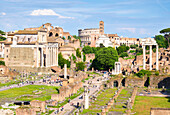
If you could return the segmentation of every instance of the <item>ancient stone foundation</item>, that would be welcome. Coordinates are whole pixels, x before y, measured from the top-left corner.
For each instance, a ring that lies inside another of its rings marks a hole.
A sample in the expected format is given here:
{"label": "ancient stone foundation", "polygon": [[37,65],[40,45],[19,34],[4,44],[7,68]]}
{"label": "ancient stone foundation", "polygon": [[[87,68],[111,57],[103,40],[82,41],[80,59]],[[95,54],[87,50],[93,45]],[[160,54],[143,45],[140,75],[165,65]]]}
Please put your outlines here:
{"label": "ancient stone foundation", "polygon": [[170,108],[151,108],[150,115],[170,115]]}
{"label": "ancient stone foundation", "polygon": [[68,79],[63,79],[63,85],[59,90],[59,94],[53,94],[51,95],[51,99],[57,101],[61,101],[65,100],[65,97],[69,97],[73,94],[77,93],[78,90],[83,87],[83,82],[82,84],[81,80],[87,78],[87,74],[83,72],[77,72],[79,73],[75,73],[74,77],[70,77],[69,81]]}

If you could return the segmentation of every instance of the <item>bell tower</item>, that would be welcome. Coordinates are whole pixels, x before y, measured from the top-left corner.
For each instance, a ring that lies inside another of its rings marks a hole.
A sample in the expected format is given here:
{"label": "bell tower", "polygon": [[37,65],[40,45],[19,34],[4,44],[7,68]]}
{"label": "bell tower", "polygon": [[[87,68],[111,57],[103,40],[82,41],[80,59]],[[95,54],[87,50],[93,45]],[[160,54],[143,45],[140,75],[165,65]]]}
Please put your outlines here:
{"label": "bell tower", "polygon": [[99,31],[101,35],[104,35],[104,23],[105,22],[101,21],[99,23]]}

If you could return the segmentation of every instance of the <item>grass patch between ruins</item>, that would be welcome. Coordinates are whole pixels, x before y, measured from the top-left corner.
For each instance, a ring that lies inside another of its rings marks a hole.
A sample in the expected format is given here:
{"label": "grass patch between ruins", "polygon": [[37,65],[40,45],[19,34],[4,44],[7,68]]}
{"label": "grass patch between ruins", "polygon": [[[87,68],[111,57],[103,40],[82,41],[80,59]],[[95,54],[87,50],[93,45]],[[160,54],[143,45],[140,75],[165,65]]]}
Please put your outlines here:
{"label": "grass patch between ruins", "polygon": [[97,98],[95,99],[98,99],[91,103],[91,104],[89,108],[90,109],[84,110],[83,111],[81,114],[86,114],[87,113],[91,115],[96,115],[97,113],[101,113],[101,109],[103,109],[100,107],[104,106],[109,102],[110,98],[112,98],[114,96],[114,92],[118,89],[114,88],[109,88],[111,89],[107,89],[103,91],[101,91],[103,90],[99,91]]}
{"label": "grass patch between ruins", "polygon": [[[29,85],[27,86],[20,87],[18,88],[14,88],[2,91],[0,91],[0,101],[5,100],[9,100],[7,99],[11,98],[15,100],[16,99],[20,101],[30,101],[35,99],[38,100],[44,101],[50,99],[51,99],[51,94],[55,94],[59,93],[57,91],[58,88],[59,90],[59,87],[52,86],[40,85]],[[39,94],[35,94],[34,91],[38,91],[37,92],[41,91],[43,92]],[[21,96],[23,97],[20,97]]]}
{"label": "grass patch between ruins", "polygon": [[140,96],[136,96],[134,105],[132,111],[132,112],[136,112],[136,114],[134,115],[149,115],[150,113],[150,108],[170,108],[170,98],[160,97],[154,97]]}

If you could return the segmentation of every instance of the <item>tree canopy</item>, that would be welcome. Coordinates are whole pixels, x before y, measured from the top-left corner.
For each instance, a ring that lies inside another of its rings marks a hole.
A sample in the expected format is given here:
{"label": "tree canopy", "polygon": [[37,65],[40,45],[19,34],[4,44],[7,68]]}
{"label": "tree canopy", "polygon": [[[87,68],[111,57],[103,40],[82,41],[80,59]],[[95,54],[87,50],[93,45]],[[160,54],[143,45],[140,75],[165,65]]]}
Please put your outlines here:
{"label": "tree canopy", "polygon": [[129,47],[125,45],[122,45],[120,46],[116,49],[118,54],[120,55],[120,54],[129,50]]}
{"label": "tree canopy", "polygon": [[114,68],[114,65],[115,61],[118,61],[118,54],[116,50],[114,48],[110,47],[106,48],[107,47],[102,47],[104,48],[100,48],[100,50],[98,50],[95,56],[95,58],[92,63],[91,68],[94,67],[94,69],[101,70],[106,70]]}
{"label": "tree canopy", "polygon": [[67,67],[70,68],[70,66],[71,62],[68,60],[67,60],[64,58],[63,57],[61,53],[61,51],[58,55],[58,59],[59,67],[60,65],[62,69],[64,66],[64,64],[67,64]]}
{"label": "tree canopy", "polygon": [[4,65],[5,67],[5,62],[4,61],[0,61],[0,65]]}
{"label": "tree canopy", "polygon": [[168,42],[166,38],[163,38],[165,37],[161,35],[157,35],[156,34],[155,39],[158,44],[160,48],[167,48],[168,46]]}
{"label": "tree canopy", "polygon": [[[6,40],[6,38],[2,36],[0,36],[0,41],[2,41]],[[5,35],[5,31],[4,33],[1,29],[0,32],[0,34],[3,35]]]}
{"label": "tree canopy", "polygon": [[76,64],[76,70],[78,71],[79,70],[83,71],[85,67],[86,67],[84,62],[79,62],[77,63]]}
{"label": "tree canopy", "polygon": [[85,47],[81,50],[86,54],[88,54],[93,53],[93,49],[89,46],[83,46]]}
{"label": "tree canopy", "polygon": [[167,28],[162,30],[159,32],[164,34],[165,33],[170,33],[170,28]]}
{"label": "tree canopy", "polygon": [[80,53],[79,48],[77,48],[76,51],[76,56],[80,58],[81,58],[81,51]]}

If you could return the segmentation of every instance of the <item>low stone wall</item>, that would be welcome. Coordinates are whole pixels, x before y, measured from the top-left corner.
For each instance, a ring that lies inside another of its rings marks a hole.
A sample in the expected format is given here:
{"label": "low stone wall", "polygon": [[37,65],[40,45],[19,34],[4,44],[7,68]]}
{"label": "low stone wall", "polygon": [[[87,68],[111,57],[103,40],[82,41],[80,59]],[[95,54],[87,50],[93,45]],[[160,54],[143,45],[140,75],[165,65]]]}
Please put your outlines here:
{"label": "low stone wall", "polygon": [[13,66],[9,66],[10,69],[14,70],[14,69],[18,71],[26,71],[30,72],[30,71],[34,73],[35,72],[42,72],[43,73],[52,72],[50,67],[41,67],[43,68],[39,67],[40,68],[32,67],[23,67]]}
{"label": "low stone wall", "polygon": [[137,86],[140,87],[144,87],[144,82],[146,81],[142,78],[126,78],[125,82],[125,86],[129,86],[133,87]]}
{"label": "low stone wall", "polygon": [[170,115],[170,108],[151,108],[150,113],[150,115]]}
{"label": "low stone wall", "polygon": [[78,90],[83,87],[82,79],[84,79],[88,77],[86,73],[79,71],[81,72],[75,73],[77,74],[73,77],[71,78],[70,76],[70,79],[73,79],[71,80],[66,80],[68,79],[63,80],[63,85],[59,90],[59,94],[53,94],[51,95],[51,99],[57,101],[64,101],[65,99],[65,97],[69,97],[73,94],[77,93]]}
{"label": "low stone wall", "polygon": [[30,102],[31,107],[35,108],[36,111],[45,112],[45,102],[43,101],[34,100]]}
{"label": "low stone wall", "polygon": [[14,115],[14,111],[13,111],[9,109],[5,109],[7,110],[0,109],[0,115]]}
{"label": "low stone wall", "polygon": [[136,87],[134,87],[131,98],[131,103],[130,101],[131,107],[133,107],[135,99],[137,92],[138,88]]}
{"label": "low stone wall", "polygon": [[16,115],[36,115],[36,110],[33,108],[25,107],[23,108],[17,108],[16,111]]}

